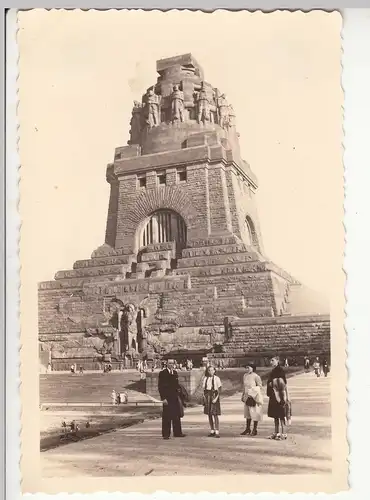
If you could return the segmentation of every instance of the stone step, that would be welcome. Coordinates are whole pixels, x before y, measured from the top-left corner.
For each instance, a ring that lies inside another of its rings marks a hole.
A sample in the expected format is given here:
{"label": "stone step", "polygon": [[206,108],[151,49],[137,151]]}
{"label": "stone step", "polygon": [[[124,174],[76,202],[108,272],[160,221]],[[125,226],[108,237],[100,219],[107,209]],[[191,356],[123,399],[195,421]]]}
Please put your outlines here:
{"label": "stone step", "polygon": [[166,270],[164,269],[148,268],[149,269],[140,270],[138,269],[137,271],[129,273],[129,275],[126,279],[134,279],[139,280],[143,279],[158,278],[164,277],[166,274]]}
{"label": "stone step", "polygon": [[122,265],[130,265],[136,261],[136,255],[132,254],[133,255],[118,255],[102,257],[98,257],[84,260],[80,260],[76,261],[73,265],[73,269],[79,269],[83,268],[96,267],[117,265],[121,264]]}
{"label": "stone step", "polygon": [[[224,288],[230,285],[239,286],[241,291],[243,294],[268,295],[272,296],[273,293],[272,286],[268,273],[225,274],[212,275],[213,270],[210,271],[205,269],[203,277],[191,272],[187,272],[191,277],[193,288],[201,287],[207,284],[218,288]],[[174,270],[174,274],[178,275],[177,270]]]}
{"label": "stone step", "polygon": [[234,243],[236,244],[226,245],[211,246],[188,248],[184,248],[182,251],[182,258],[192,258],[208,256],[222,255],[238,253],[243,253],[248,251],[257,255],[256,252],[252,252],[252,249],[243,243]]}
{"label": "stone step", "polygon": [[145,262],[141,262],[137,263],[136,269],[138,273],[153,270],[165,270],[171,267],[171,262],[167,260],[159,260],[157,261]]}
{"label": "stone step", "polygon": [[[238,262],[221,264],[207,265],[200,267],[189,267],[176,269],[176,275],[189,274],[192,276],[200,277],[204,276],[205,277],[221,275],[233,275],[253,273],[254,274],[263,274],[267,277],[269,276],[269,272],[265,262],[252,261],[254,262]],[[250,280],[254,279],[254,275],[250,275]]]}
{"label": "stone step", "polygon": [[55,274],[55,280],[65,279],[82,278],[97,277],[111,275],[122,275],[123,277],[132,269],[130,264],[121,265],[123,264],[117,264],[115,265],[104,266],[86,267],[78,268],[71,270],[64,270],[60,271]]}
{"label": "stone step", "polygon": [[178,260],[178,268],[181,269],[210,266],[224,264],[244,263],[249,262],[259,262],[255,257],[255,253],[243,252],[238,253],[225,253],[216,255],[193,257],[182,258]]}
{"label": "stone step", "polygon": [[253,258],[253,260],[264,260],[261,255],[257,252],[255,248],[248,246],[243,243],[237,244],[212,246],[200,247],[184,248],[182,251],[182,258],[192,258],[221,255],[236,254],[246,253],[250,254]]}
{"label": "stone step", "polygon": [[205,248],[215,246],[243,245],[246,246],[237,236],[233,235],[229,235],[227,236],[217,236],[191,240],[187,242],[187,248]]}
{"label": "stone step", "polygon": [[145,247],[140,249],[139,251],[141,255],[141,256],[148,253],[170,251],[173,256],[175,256],[176,252],[176,244],[175,240],[170,242],[156,243],[150,244]]}
{"label": "stone step", "polygon": [[175,257],[173,251],[171,250],[161,250],[163,251],[151,252],[146,252],[141,254],[140,257],[141,262],[142,262],[165,261],[170,260]]}

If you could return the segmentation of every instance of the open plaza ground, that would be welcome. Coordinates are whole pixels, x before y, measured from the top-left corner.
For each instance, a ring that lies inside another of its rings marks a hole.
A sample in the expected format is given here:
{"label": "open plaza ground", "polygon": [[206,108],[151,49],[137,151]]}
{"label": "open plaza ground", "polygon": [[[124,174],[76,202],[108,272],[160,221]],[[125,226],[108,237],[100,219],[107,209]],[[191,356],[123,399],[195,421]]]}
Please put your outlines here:
{"label": "open plaza ground", "polygon": [[[258,436],[252,438],[239,435],[244,428],[243,408],[240,392],[222,398],[221,439],[208,438],[208,423],[201,406],[188,408],[182,421],[185,438],[172,438],[165,442],[161,436],[160,407],[146,403],[150,399],[143,393],[132,391],[132,401],[137,398],[136,410],[127,407],[118,415],[122,420],[122,426],[112,424],[110,431],[98,436],[50,449],[41,453],[43,477],[66,476],[71,477],[84,476],[97,477],[101,476],[186,475],[251,474],[255,473],[288,474],[327,474],[331,472],[331,433],[330,376],[317,378],[310,372],[291,377],[288,381],[290,397],[292,401],[293,417],[287,440],[279,442],[267,439],[273,430],[273,420],[267,417],[267,397],[264,405],[265,419],[259,426]],[[65,408],[58,411],[41,411],[42,418],[55,419],[55,426],[64,417],[86,420],[86,412]],[[103,415],[113,423],[112,410],[101,408],[93,411],[94,416]],[[113,380],[107,376],[104,383],[112,385]],[[109,393],[104,389],[105,400],[108,404]],[[131,419],[129,426],[123,427],[127,419]],[[73,384],[77,384],[78,376],[73,378]],[[49,375],[48,380],[53,379],[54,375]]]}

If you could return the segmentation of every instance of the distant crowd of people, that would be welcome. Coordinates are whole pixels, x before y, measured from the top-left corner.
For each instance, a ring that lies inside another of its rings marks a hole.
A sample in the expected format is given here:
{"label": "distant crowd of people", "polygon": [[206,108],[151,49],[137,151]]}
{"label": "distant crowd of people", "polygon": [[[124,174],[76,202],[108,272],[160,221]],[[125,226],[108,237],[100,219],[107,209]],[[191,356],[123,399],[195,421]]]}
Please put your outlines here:
{"label": "distant crowd of people", "polygon": [[[330,370],[329,361],[325,356],[312,358],[308,356],[304,356],[303,361],[303,365],[306,372],[313,368],[314,373],[318,378],[322,375],[327,376]],[[150,362],[150,367],[147,359],[142,360],[138,359],[135,364],[136,370],[140,373],[141,379],[145,378],[145,373],[149,371],[162,370],[167,366],[167,361],[163,360],[155,359]],[[182,361],[173,360],[174,364],[175,371],[190,371],[195,367],[192,359],[187,358]],[[285,368],[300,366],[300,361],[293,357],[292,358],[284,357],[280,365]],[[84,368],[82,364],[78,365],[74,363],[70,365],[70,373],[75,374],[84,374]],[[219,371],[227,368],[223,358],[213,360],[213,367]],[[110,373],[114,370],[111,362],[106,362],[101,364],[101,368],[104,373]],[[207,357],[202,358],[201,366],[207,367],[210,363]],[[270,360],[265,358],[261,361],[265,367],[270,366]],[[122,371],[124,368],[124,363],[121,361],[115,369]],[[52,373],[52,364],[49,362],[46,369],[46,373]]]}
{"label": "distant crowd of people", "polygon": [[[141,378],[145,378],[145,373],[149,371],[149,370],[153,372],[156,370],[165,368],[167,362],[164,360],[155,359],[151,361],[150,366],[147,359],[139,359],[135,362],[134,366],[139,373],[141,374]],[[175,361],[175,369],[181,371],[185,370],[189,371],[193,369],[194,365],[192,359],[186,359],[182,361]],[[76,363],[70,364],[70,373],[75,374],[79,373],[82,374],[84,373],[84,369],[83,365],[79,365],[79,368]],[[113,366],[111,362],[106,362],[101,364],[101,368],[104,373],[109,373],[113,371]],[[125,368],[123,362],[119,362],[117,367],[120,372]],[[47,367],[46,372],[49,373],[52,371],[52,366],[50,362]]]}
{"label": "distant crowd of people", "polygon": [[[312,362],[312,366],[314,370],[314,374],[318,377],[320,377],[323,373],[326,378],[330,370],[329,365],[327,358],[323,358],[321,361],[319,357],[316,357],[313,363]],[[306,372],[310,371],[310,361],[308,357],[306,357],[304,362],[305,370]]]}

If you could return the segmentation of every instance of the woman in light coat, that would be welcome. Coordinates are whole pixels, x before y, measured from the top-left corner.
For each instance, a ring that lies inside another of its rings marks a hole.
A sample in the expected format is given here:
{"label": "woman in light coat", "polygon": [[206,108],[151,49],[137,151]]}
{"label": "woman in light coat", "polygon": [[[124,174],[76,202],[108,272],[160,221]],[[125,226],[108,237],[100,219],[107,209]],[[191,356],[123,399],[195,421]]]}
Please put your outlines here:
{"label": "woman in light coat", "polygon": [[[244,404],[244,416],[246,420],[246,428],[240,435],[249,435],[256,436],[257,432],[258,422],[263,419],[263,409],[262,381],[260,377],[254,370],[253,366],[247,364],[246,368],[246,372],[243,377],[243,389],[242,400]],[[251,430],[251,423],[253,420],[253,430]]]}

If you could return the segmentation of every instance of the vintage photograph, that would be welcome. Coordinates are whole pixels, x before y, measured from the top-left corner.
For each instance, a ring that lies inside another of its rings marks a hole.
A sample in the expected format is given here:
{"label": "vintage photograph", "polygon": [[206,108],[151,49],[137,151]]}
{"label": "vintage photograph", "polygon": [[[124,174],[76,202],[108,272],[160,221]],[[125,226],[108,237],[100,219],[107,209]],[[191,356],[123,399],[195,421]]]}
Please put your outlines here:
{"label": "vintage photograph", "polygon": [[[48,11],[38,9],[19,13],[19,103],[21,176],[20,195],[21,230],[22,402],[22,475],[29,492],[142,491],[150,487],[181,491],[173,478],[182,478],[182,491],[338,491],[347,485],[346,392],[342,207],[343,203],[341,49],[341,17],[338,13],[238,12]],[[249,476],[245,484],[235,484],[235,478]]]}

